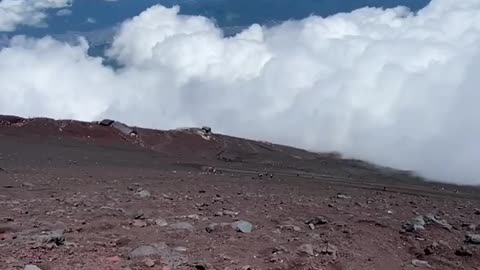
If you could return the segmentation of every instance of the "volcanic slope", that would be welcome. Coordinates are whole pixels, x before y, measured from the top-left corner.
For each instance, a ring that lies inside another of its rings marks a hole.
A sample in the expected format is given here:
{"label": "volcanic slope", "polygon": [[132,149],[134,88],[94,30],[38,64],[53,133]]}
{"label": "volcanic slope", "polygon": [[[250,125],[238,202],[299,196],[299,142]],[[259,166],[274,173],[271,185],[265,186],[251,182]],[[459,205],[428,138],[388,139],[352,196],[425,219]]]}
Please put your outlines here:
{"label": "volcanic slope", "polygon": [[192,128],[163,131],[130,127],[114,121],[96,123],[38,118],[28,119],[3,115],[0,119],[0,255],[0,269],[21,269],[30,264],[44,269],[479,269],[480,191],[477,187],[463,187],[426,181],[412,173],[381,167],[358,160],[344,159],[336,153],[314,153],[290,147],[212,133],[208,128]]}

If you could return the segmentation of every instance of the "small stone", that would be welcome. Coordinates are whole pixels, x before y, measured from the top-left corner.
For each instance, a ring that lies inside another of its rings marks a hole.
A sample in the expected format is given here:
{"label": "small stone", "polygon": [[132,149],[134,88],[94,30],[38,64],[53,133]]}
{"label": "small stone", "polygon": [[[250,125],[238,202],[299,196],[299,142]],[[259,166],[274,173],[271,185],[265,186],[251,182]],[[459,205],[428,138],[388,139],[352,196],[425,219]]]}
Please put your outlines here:
{"label": "small stone", "polygon": [[315,225],[311,223],[308,224],[308,225],[311,230],[314,230],[315,229]]}
{"label": "small stone", "polygon": [[180,222],[178,223],[177,223],[170,225],[170,227],[177,230],[181,230],[186,231],[193,232],[195,229],[193,225],[187,222]]}
{"label": "small stone", "polygon": [[161,218],[157,218],[155,221],[155,224],[159,226],[163,227],[168,225],[167,221]]}
{"label": "small stone", "polygon": [[223,214],[228,216],[233,217],[237,216],[239,213],[234,211],[226,210],[225,211],[224,209]]}
{"label": "small stone", "polygon": [[408,232],[417,232],[421,230],[425,230],[425,227],[424,227],[426,224],[425,220],[423,216],[416,216],[412,221],[408,223],[403,225],[403,228]]}
{"label": "small stone", "polygon": [[314,252],[313,245],[309,244],[304,244],[302,245],[298,248],[298,252],[301,254],[306,254],[312,256],[314,256]]}
{"label": "small stone", "polygon": [[480,209],[476,208],[474,210],[475,215],[480,215]]}
{"label": "small stone", "polygon": [[337,198],[342,199],[350,199],[351,197],[347,195],[343,194],[339,193],[341,194],[337,194]]}
{"label": "small stone", "polygon": [[146,198],[151,196],[150,192],[146,190],[142,189],[138,190],[136,193],[135,191],[135,196],[142,198]]}
{"label": "small stone", "polygon": [[323,248],[321,249],[321,253],[324,254],[331,255],[335,260],[337,256],[337,251],[338,251],[337,247],[329,243],[327,243],[327,245]]}
{"label": "small stone", "polygon": [[253,225],[250,223],[246,221],[238,221],[233,223],[232,224],[232,228],[233,228],[238,232],[247,233],[251,233],[253,229]]}
{"label": "small stone", "polygon": [[295,225],[288,224],[286,225],[280,225],[279,228],[281,229],[293,231],[297,232],[301,232],[301,228],[300,227]]}
{"label": "small stone", "polygon": [[136,213],[132,216],[134,216],[134,219],[143,220],[145,219],[145,217],[143,213]]}
{"label": "small stone", "polygon": [[323,225],[328,223],[328,219],[323,216],[318,216],[305,222],[307,224],[319,225]]}
{"label": "small stone", "polygon": [[180,246],[175,248],[174,247],[174,251],[181,252],[186,252],[188,249],[185,247]]}
{"label": "small stone", "polygon": [[426,261],[415,259],[412,260],[412,265],[413,265],[417,267],[425,267],[429,268],[431,267],[429,263]]}
{"label": "small stone", "polygon": [[29,264],[31,265],[26,265],[24,268],[24,270],[42,270],[42,269],[35,265],[33,265]]}
{"label": "small stone", "polygon": [[200,216],[197,214],[194,214],[186,216],[186,218],[198,220],[200,219]]}
{"label": "small stone", "polygon": [[59,229],[61,230],[56,230],[48,232],[46,232],[42,234],[34,236],[33,238],[40,242],[44,244],[52,244],[55,246],[59,246],[64,244],[65,240],[64,234],[64,230]]}
{"label": "small stone", "polygon": [[442,219],[438,219],[432,214],[428,214],[424,217],[424,221],[428,224],[436,224],[441,226],[449,231],[453,229],[453,228],[446,220]]}
{"label": "small stone", "polygon": [[211,233],[217,231],[221,231],[228,227],[230,227],[233,225],[230,223],[211,223],[204,229],[209,233]]}
{"label": "small stone", "polygon": [[133,226],[138,227],[146,227],[148,226],[147,222],[146,222],[142,220],[134,220],[132,223]]}
{"label": "small stone", "polygon": [[473,224],[471,224],[468,226],[468,230],[471,231],[475,232],[477,229],[477,225]]}
{"label": "small stone", "polygon": [[429,246],[425,248],[424,251],[425,255],[430,255],[434,253],[434,251],[433,246]]}
{"label": "small stone", "polygon": [[462,247],[458,249],[455,251],[455,255],[465,257],[469,257],[473,256],[473,252],[467,248],[463,246]]}
{"label": "small stone", "polygon": [[470,234],[466,235],[466,241],[467,243],[480,245],[480,234]]}
{"label": "small stone", "polygon": [[144,263],[147,267],[151,267],[155,266],[155,264],[156,262],[150,258],[147,258],[143,261]]}

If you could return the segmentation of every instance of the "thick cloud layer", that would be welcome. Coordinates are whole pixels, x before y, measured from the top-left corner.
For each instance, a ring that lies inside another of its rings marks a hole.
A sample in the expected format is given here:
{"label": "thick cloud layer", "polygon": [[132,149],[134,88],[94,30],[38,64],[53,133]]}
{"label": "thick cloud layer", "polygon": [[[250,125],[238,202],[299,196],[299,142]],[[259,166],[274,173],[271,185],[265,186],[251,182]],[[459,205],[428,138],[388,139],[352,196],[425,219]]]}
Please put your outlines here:
{"label": "thick cloud layer", "polygon": [[53,8],[63,8],[71,5],[73,0],[0,0],[0,32],[7,32],[14,31],[19,25],[42,26],[46,17],[45,10]]}
{"label": "thick cloud layer", "polygon": [[293,145],[319,151],[339,151],[347,155],[402,169],[411,169],[432,178],[459,183],[480,184],[480,168],[475,162],[480,159],[480,128],[476,118],[480,113],[477,108],[480,62],[480,0],[435,0],[415,15],[403,8],[385,10],[368,8],[324,18],[310,17],[300,21],[290,21],[269,29],[256,25],[231,38],[224,38],[220,29],[204,17],[178,16],[178,8],[153,7],[122,24],[107,55],[122,66],[118,71],[102,63],[104,59],[87,56],[88,45],[82,39],[76,44],[67,44],[48,38],[35,40],[17,36],[0,53],[0,113],[91,120],[110,117],[132,124],[160,128],[186,126],[211,125],[215,131]]}

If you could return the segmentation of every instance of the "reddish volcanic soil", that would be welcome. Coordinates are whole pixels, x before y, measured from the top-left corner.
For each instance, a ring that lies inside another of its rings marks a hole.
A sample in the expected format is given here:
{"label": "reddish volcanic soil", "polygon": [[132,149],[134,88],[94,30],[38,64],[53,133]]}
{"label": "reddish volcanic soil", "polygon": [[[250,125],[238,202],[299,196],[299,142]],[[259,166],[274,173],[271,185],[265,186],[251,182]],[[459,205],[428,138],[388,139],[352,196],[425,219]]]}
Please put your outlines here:
{"label": "reddish volcanic soil", "polygon": [[411,173],[378,167],[360,161],[343,159],[334,154],[317,154],[289,147],[214,134],[198,129],[163,131],[134,128],[136,134],[131,136],[112,126],[72,121],[56,121],[48,119],[27,119],[3,116],[0,120],[0,269],[133,269],[237,269],[241,270],[294,269],[354,270],[381,269],[480,269],[480,189],[476,187],[461,187],[424,181]]}

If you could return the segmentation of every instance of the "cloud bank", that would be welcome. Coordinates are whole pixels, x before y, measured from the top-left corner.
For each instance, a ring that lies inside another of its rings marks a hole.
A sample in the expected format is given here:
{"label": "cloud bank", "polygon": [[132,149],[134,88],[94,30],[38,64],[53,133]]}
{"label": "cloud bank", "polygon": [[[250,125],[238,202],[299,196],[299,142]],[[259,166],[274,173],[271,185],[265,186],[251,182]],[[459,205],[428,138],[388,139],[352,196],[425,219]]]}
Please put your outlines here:
{"label": "cloud bank", "polygon": [[480,184],[480,143],[480,127],[477,123],[480,77],[480,0],[433,0],[427,7],[414,14],[404,8],[386,9],[366,8],[325,18],[311,17],[298,21],[289,21],[271,28],[254,25],[233,37],[226,38],[213,22],[203,17],[178,15],[179,9],[154,6],[122,24],[107,55],[122,66],[115,70],[103,63],[105,59],[92,57],[87,54],[88,44],[82,39],[72,45],[48,37],[37,39],[16,36],[0,52],[0,113],[33,116],[95,120],[106,117],[122,120],[130,124],[159,128],[172,128],[183,126],[211,125],[215,131],[292,145],[318,151],[339,151],[347,155],[402,169],[414,170],[428,177],[462,184]]}
{"label": "cloud bank", "polygon": [[71,6],[73,0],[0,0],[0,32],[12,32],[19,26],[23,25],[34,26],[41,26],[45,24],[44,21],[47,16],[45,12],[48,9],[56,9]]}

